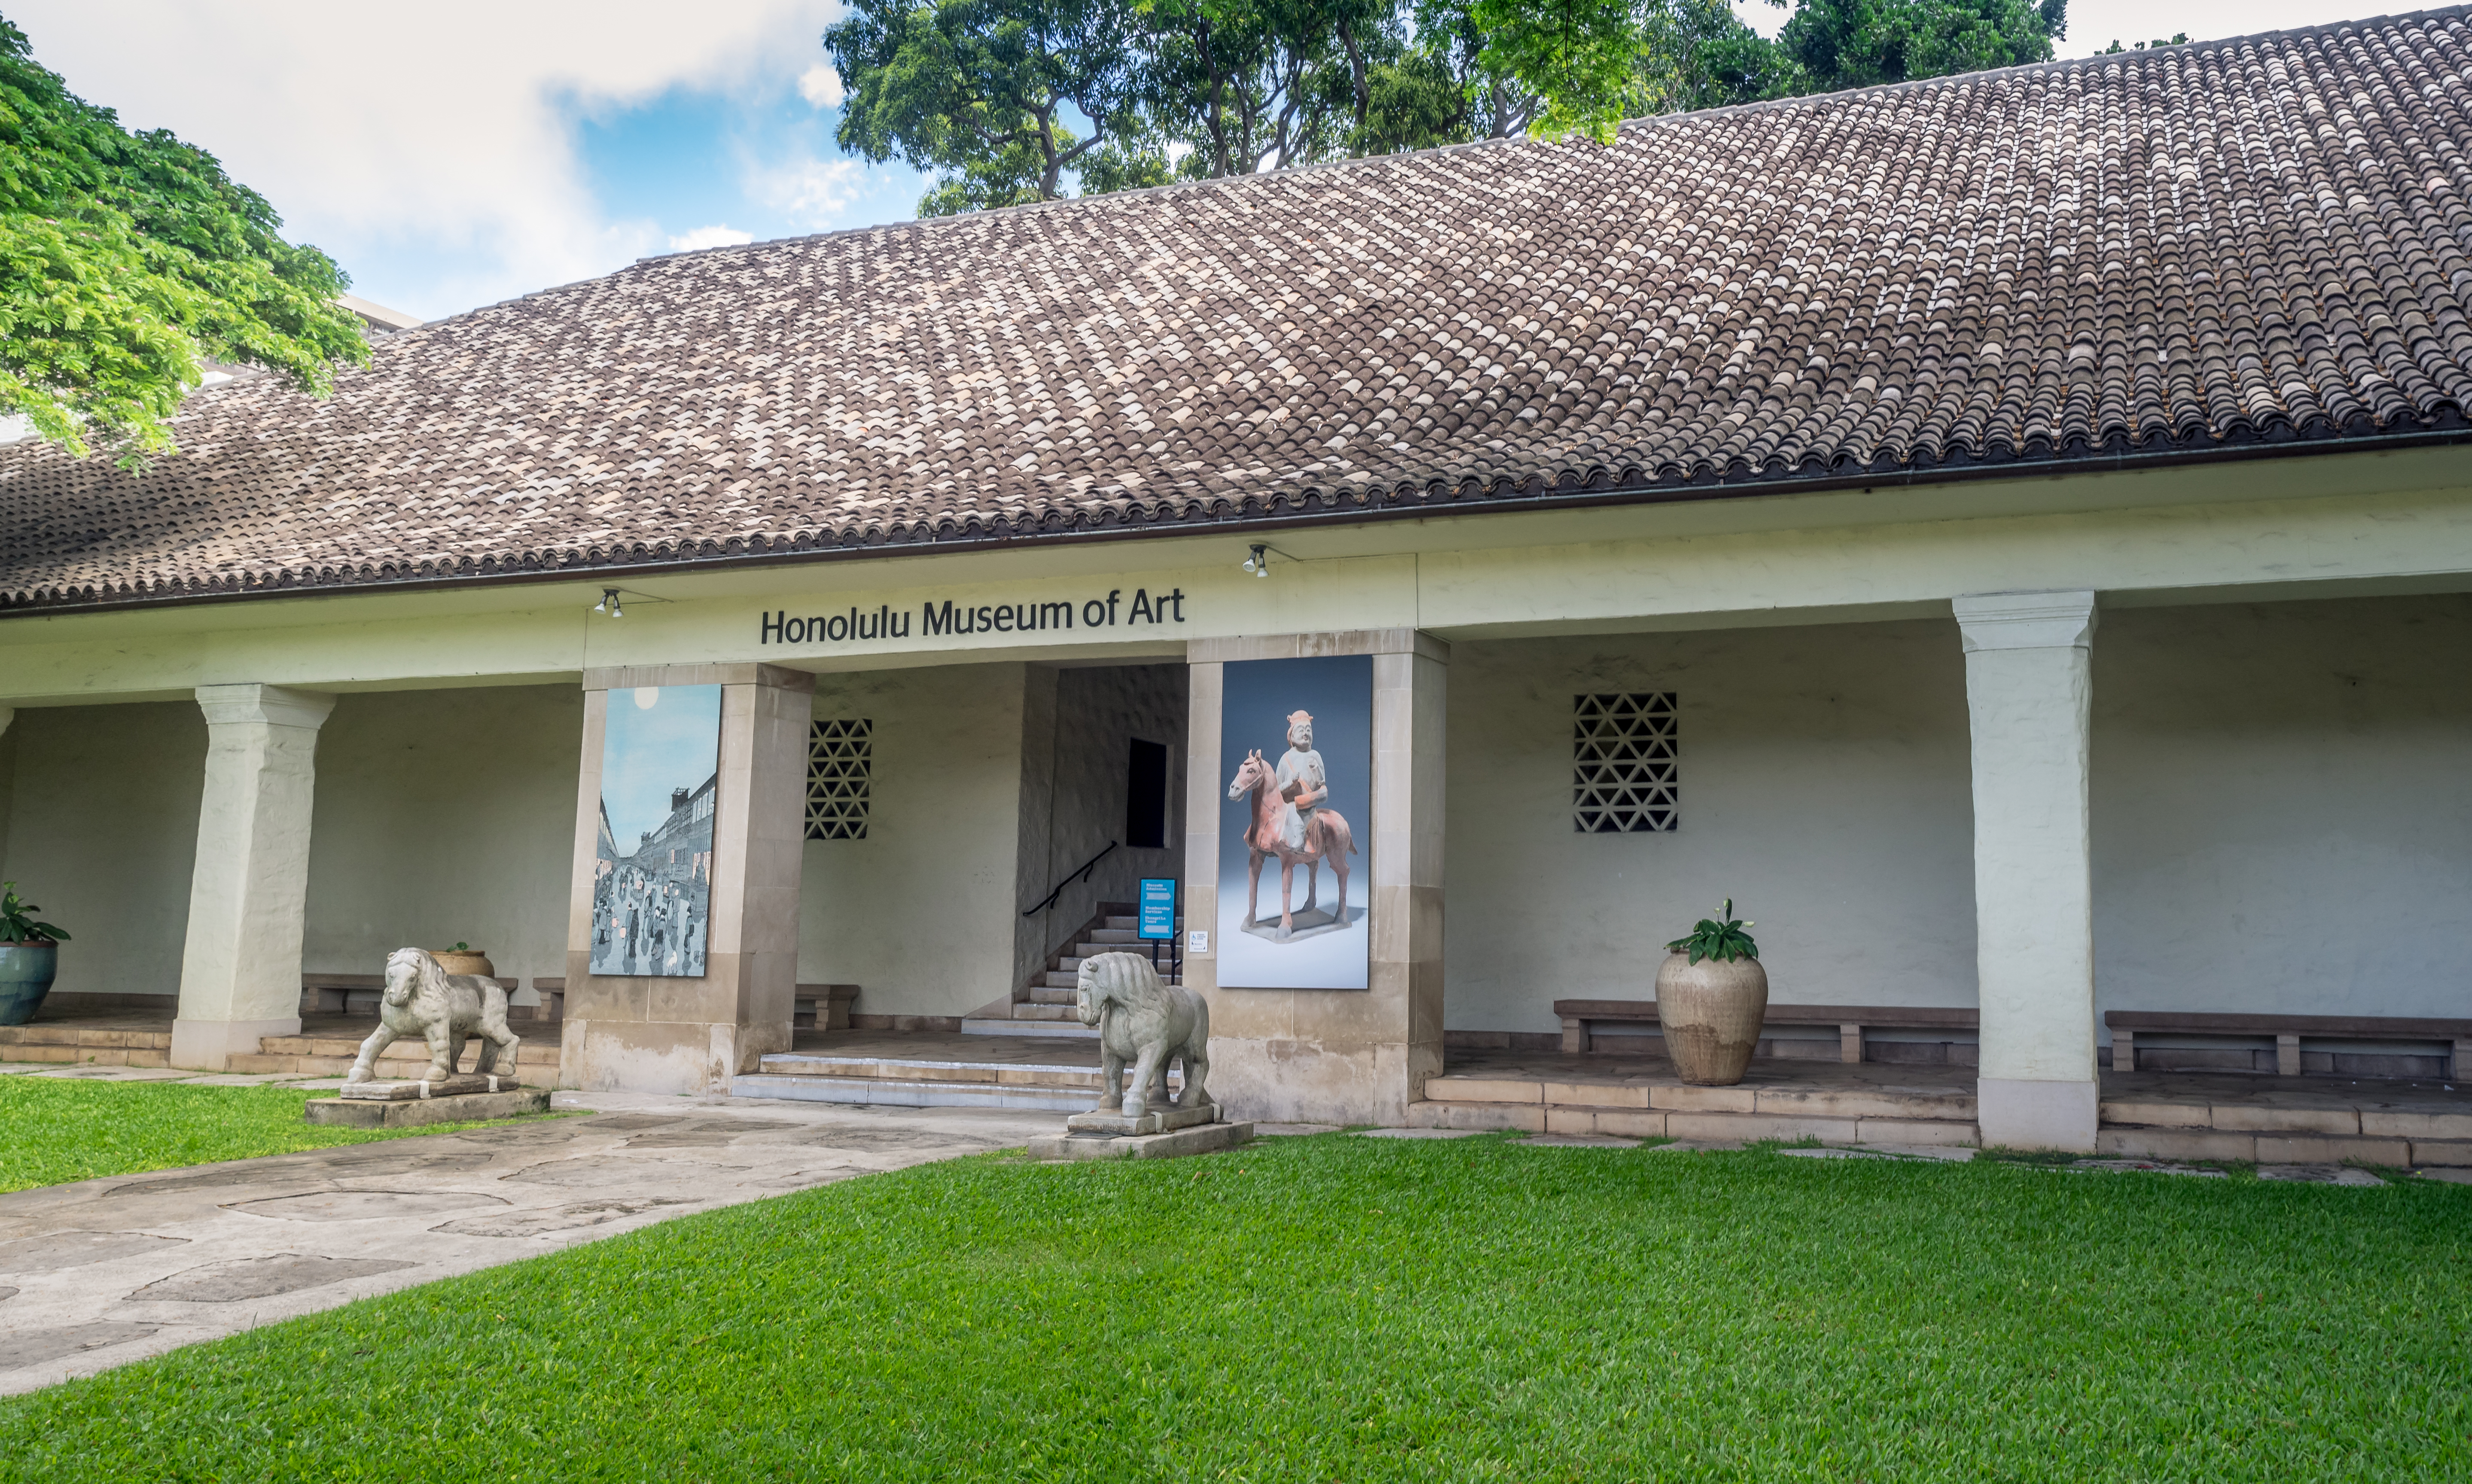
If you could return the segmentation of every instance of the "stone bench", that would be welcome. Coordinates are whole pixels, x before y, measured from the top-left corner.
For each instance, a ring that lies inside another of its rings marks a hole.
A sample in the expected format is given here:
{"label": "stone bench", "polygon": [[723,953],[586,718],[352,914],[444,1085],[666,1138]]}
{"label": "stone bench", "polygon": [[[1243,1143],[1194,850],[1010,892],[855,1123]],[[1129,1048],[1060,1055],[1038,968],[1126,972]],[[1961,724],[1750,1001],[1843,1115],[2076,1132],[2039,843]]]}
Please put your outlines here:
{"label": "stone bench", "polygon": [[[385,987],[384,975],[304,973],[301,977],[302,989],[298,1012],[301,1016],[345,1014],[372,1017],[378,1013],[379,1001]],[[519,979],[501,977],[495,980],[511,995],[519,986]]]}
{"label": "stone bench", "polygon": [[[1866,1032],[1873,1029],[1977,1031],[1980,1014],[1974,1008],[1769,1004],[1764,1019],[1768,1025],[1834,1025],[1839,1031],[1838,1061],[1853,1064],[1866,1059]],[[1654,1001],[1568,1000],[1554,1001],[1562,1026],[1562,1049],[1568,1053],[1599,1050],[1593,1025],[1604,1023],[1656,1024],[1657,1014]],[[1763,1039],[1764,1054],[1776,1054],[1776,1046]],[[1877,1052],[1884,1043],[1870,1043],[1870,1049]]]}
{"label": "stone bench", "polygon": [[[850,1012],[861,987],[853,984],[798,984],[795,990],[793,1025],[797,1028],[850,1029]],[[539,977],[531,980],[540,1001],[537,1007],[511,1006],[511,1019],[563,1020],[564,977]]]}
{"label": "stone bench", "polygon": [[[375,1015],[384,986],[383,975],[303,974],[299,1013],[303,1016],[322,1014]],[[850,1029],[850,1013],[861,987],[854,984],[798,984],[795,992],[794,1025],[799,1028]],[[535,1005],[510,1005],[510,1021],[562,1021],[566,979],[562,977],[536,977],[530,981],[540,1001]],[[500,978],[496,981],[512,995],[520,984],[516,978]]]}
{"label": "stone bench", "polygon": [[850,1028],[852,1008],[860,991],[857,984],[823,984],[802,983],[795,986],[793,1028],[846,1030]]}
{"label": "stone bench", "polygon": [[[2292,1015],[2217,1012],[2110,1010],[2103,1018],[2112,1036],[2112,1067],[2119,1070],[2199,1072],[2221,1070],[2365,1076],[2461,1078],[2472,1070],[2472,1020],[2407,1017]],[[2271,1039],[2271,1047],[2178,1048],[2138,1045],[2140,1034]],[[2430,1048],[2424,1053],[2308,1048],[2305,1041],[2384,1044],[2423,1043]]]}

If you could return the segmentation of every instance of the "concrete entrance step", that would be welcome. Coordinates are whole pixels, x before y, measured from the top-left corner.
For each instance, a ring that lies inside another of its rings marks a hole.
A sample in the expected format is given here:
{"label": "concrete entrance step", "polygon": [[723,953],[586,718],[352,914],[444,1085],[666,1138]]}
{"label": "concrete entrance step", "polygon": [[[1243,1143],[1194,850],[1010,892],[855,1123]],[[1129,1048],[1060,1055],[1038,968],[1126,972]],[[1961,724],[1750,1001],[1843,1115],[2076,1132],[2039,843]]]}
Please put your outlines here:
{"label": "concrete entrance step", "polygon": [[[1086,1060],[1027,1060],[1017,1048],[1006,1048],[1011,1055],[984,1061],[953,1055],[905,1055],[861,1050],[778,1053],[762,1058],[757,1072],[733,1078],[733,1095],[897,1106],[973,1106],[1073,1112],[1086,1111],[1096,1103],[1101,1085],[1101,1072]],[[1171,1072],[1170,1089],[1181,1091],[1181,1076]],[[1068,1051],[1063,1056],[1085,1057],[1087,1052]]]}
{"label": "concrete entrance step", "polygon": [[[347,1073],[357,1057],[361,1042],[377,1027],[373,1024],[354,1034],[317,1032],[261,1038],[259,1052],[232,1055],[227,1070],[239,1072],[321,1076]],[[542,1023],[536,1031],[529,1022],[511,1025],[518,1037],[517,1071],[530,1083],[552,1085],[560,1061],[561,1042],[553,1023]],[[407,1079],[428,1063],[428,1052],[424,1042],[399,1039],[383,1051],[374,1066],[380,1079]],[[468,1064],[477,1061],[476,1043],[467,1043],[462,1059]]]}
{"label": "concrete entrance step", "polygon": [[[963,1020],[959,1028],[963,1034],[1052,1037],[1096,1040],[1098,1036],[1097,1028],[1083,1026],[1068,1010],[1064,1019],[1002,1019],[971,1017]],[[1015,1004],[1012,1008],[1016,1011],[1060,1008],[1057,1006]]]}
{"label": "concrete entrance step", "polygon": [[1057,1089],[943,1081],[910,1082],[875,1077],[828,1077],[755,1073],[734,1076],[731,1085],[732,1096],[776,1098],[834,1103],[906,1106],[957,1106],[1064,1112],[1084,1112],[1094,1103],[1094,1094]]}
{"label": "concrete entrance step", "polygon": [[1428,1079],[1426,1099],[1409,1105],[1407,1123],[1413,1127],[1504,1130],[1706,1140],[1818,1139],[1832,1142],[1874,1142],[1980,1146],[1972,1089],[1693,1087],[1676,1079],[1643,1076],[1553,1077],[1445,1075]]}
{"label": "concrete entrance step", "polygon": [[169,1014],[159,1017],[107,1017],[0,1027],[0,1061],[75,1063],[152,1069],[165,1069],[171,1041]]}

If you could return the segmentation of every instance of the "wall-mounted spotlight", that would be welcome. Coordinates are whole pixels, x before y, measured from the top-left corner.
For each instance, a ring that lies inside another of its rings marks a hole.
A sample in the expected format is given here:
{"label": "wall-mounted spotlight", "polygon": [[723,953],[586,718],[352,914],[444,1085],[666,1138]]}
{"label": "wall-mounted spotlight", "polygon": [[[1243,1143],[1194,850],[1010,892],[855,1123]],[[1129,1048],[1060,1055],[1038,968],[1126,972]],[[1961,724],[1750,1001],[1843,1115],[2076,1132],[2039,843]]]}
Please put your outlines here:
{"label": "wall-mounted spotlight", "polygon": [[1255,577],[1267,577],[1269,547],[1257,543],[1249,548],[1249,554],[1241,569]]}
{"label": "wall-mounted spotlight", "polygon": [[601,601],[590,609],[595,613],[603,613],[612,618],[624,617],[619,589],[605,589]]}

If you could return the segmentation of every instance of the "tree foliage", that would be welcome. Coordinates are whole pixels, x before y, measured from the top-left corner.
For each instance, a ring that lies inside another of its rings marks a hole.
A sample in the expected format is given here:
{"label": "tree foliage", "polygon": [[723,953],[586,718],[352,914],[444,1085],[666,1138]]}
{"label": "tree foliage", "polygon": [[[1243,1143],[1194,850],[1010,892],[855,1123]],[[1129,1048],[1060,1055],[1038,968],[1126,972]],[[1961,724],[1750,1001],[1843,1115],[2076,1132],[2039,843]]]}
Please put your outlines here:
{"label": "tree foliage", "polygon": [[173,446],[167,422],[184,394],[202,383],[203,360],[260,366],[313,393],[327,391],[337,362],[365,363],[368,352],[356,318],[334,303],[349,280],[324,253],[282,240],[279,218],[264,198],[227,178],[215,157],[163,131],[127,132],[112,112],[70,95],[60,78],[34,62],[25,34],[0,18],[0,411],[26,414],[37,434],[83,457],[98,441],[133,466]]}
{"label": "tree foliage", "polygon": [[1212,177],[1529,132],[1609,140],[1620,118],[1714,106],[2048,59],[2063,29],[2065,0],[1801,0],[1774,42],[1745,27],[1723,0],[858,0],[824,39],[851,100],[838,130],[842,143],[876,162],[897,157],[939,175],[919,208],[932,214]]}

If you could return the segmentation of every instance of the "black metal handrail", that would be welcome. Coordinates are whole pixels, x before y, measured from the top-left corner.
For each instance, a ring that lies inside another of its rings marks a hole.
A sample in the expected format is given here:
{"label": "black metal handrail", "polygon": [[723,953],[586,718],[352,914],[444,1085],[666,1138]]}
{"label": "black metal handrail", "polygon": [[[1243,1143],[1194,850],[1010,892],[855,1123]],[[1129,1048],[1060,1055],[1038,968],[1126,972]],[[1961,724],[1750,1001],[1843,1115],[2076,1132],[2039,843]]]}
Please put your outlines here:
{"label": "black metal handrail", "polygon": [[1026,918],[1054,907],[1065,887],[1078,880],[1086,880],[1098,863],[1118,847],[1119,842],[1111,839],[1105,848],[1075,871],[1069,873],[1058,883],[1046,897],[1033,907],[1024,909],[1021,914]]}

